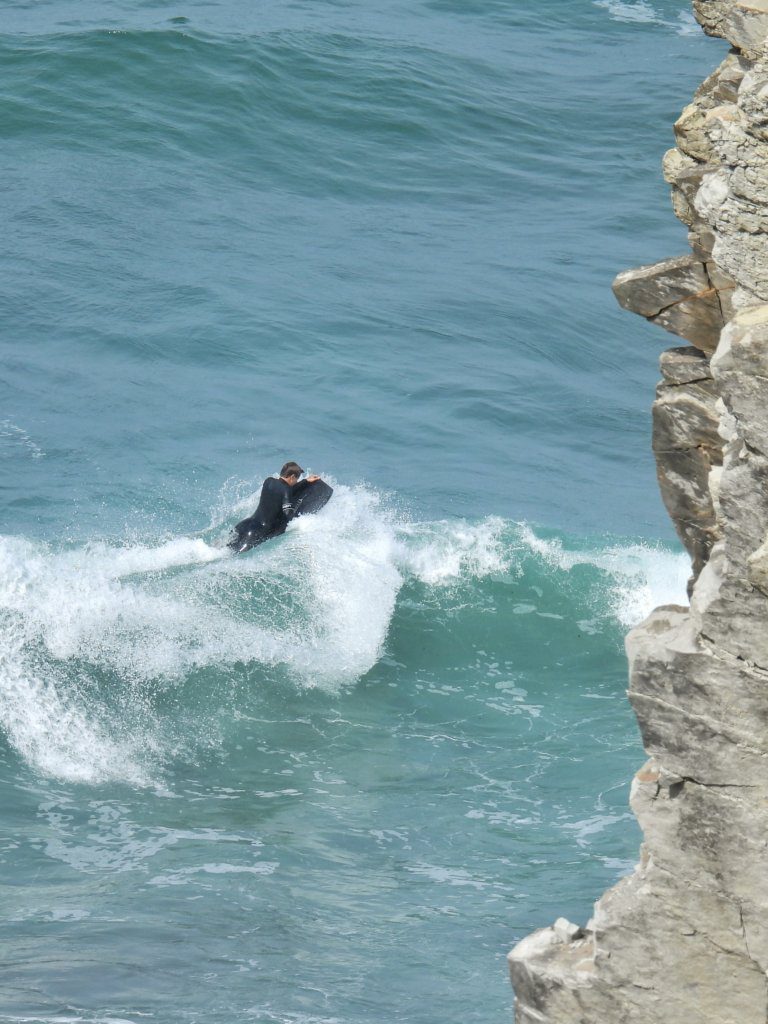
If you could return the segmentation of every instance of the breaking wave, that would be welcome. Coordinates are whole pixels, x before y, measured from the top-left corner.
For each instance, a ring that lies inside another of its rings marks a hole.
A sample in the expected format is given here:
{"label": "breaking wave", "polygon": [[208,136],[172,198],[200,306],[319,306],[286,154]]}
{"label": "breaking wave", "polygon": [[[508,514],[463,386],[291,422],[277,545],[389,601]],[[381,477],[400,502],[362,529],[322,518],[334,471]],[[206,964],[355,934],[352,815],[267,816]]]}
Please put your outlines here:
{"label": "breaking wave", "polygon": [[[34,769],[51,776],[88,783],[119,781],[138,786],[155,784],[171,757],[194,757],[197,749],[222,743],[221,720],[238,714],[238,685],[344,688],[370,672],[384,652],[389,631],[398,630],[397,596],[405,586],[414,600],[425,594],[434,605],[460,592],[467,603],[493,587],[526,585],[545,596],[545,583],[562,593],[570,588],[569,614],[580,623],[588,616],[624,627],[642,619],[656,604],[684,600],[688,558],[658,545],[613,543],[600,547],[569,544],[561,537],[542,538],[530,526],[492,518],[479,522],[407,522],[370,489],[337,487],[334,501],[318,515],[295,521],[284,537],[245,556],[233,557],[224,544],[235,515],[218,510],[203,535],[156,542],[105,543],[60,547],[0,536],[0,722],[11,745]],[[253,494],[239,500],[236,512],[253,506]]]}

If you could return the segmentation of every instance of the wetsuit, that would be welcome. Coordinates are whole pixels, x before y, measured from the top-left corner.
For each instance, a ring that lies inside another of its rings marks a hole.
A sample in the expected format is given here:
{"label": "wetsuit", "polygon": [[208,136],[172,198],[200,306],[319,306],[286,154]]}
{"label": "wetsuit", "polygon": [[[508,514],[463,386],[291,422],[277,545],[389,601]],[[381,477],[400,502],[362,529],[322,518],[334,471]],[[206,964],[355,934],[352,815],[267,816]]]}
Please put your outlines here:
{"label": "wetsuit", "polygon": [[293,515],[292,492],[292,487],[281,478],[277,479],[270,477],[265,480],[262,487],[259,504],[252,517],[259,529],[270,533],[277,531],[283,532]]}
{"label": "wetsuit", "polygon": [[296,514],[309,484],[305,479],[292,486],[280,478],[269,477],[263,483],[258,507],[252,516],[238,523],[235,528],[235,537],[229,542],[229,546],[237,551],[243,546],[252,547],[285,532],[288,523]]}

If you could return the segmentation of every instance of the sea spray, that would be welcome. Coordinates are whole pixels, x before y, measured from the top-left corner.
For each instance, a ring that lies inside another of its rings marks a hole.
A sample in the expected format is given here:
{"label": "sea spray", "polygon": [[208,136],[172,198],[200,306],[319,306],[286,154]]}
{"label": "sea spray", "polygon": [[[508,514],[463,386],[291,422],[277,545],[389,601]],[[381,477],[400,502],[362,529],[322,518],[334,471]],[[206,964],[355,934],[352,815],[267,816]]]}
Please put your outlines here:
{"label": "sea spray", "polygon": [[[117,779],[137,785],[146,785],[147,775],[134,756],[135,740],[126,744],[116,734],[116,721],[101,722],[98,706],[87,699],[87,689],[78,673],[69,671],[65,662],[72,649],[62,646],[48,629],[53,626],[51,608],[45,598],[39,601],[36,584],[42,574],[43,557],[34,551],[32,545],[5,538],[0,538],[0,720],[9,740],[25,760],[43,774],[71,781],[94,783]],[[66,607],[65,593],[60,593],[60,607]]]}

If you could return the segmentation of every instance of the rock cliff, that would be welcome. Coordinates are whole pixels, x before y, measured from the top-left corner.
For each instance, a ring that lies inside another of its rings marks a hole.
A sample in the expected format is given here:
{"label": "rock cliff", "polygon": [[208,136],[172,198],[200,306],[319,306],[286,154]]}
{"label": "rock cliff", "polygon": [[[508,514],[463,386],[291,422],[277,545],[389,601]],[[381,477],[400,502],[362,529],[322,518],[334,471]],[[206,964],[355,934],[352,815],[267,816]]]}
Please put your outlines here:
{"label": "rock cliff", "polygon": [[768,1020],[768,333],[768,0],[694,0],[694,13],[706,33],[725,37],[733,48],[675,122],[676,145],[664,158],[664,174],[671,187],[674,212],[688,227],[691,253],[620,274],[613,287],[620,304],[691,343],[664,352],[653,416],[653,445],[662,497],[683,543],[691,556],[690,607],[660,607],[627,637],[631,700],[649,759],[634,777],[630,802],[645,835],[637,869],[597,902],[593,918],[582,928],[563,920],[522,940],[509,955],[518,1024],[765,1024]]}

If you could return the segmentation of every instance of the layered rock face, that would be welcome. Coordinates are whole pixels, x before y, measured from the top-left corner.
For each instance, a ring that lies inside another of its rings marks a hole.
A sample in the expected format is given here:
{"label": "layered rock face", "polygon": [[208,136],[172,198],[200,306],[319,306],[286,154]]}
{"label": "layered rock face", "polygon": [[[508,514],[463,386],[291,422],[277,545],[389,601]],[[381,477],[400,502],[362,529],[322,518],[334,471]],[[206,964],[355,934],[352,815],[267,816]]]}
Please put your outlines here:
{"label": "layered rock face", "polygon": [[694,0],[695,15],[707,33],[725,37],[734,49],[700,88],[675,125],[677,145],[663,161],[676,215],[689,227],[690,254],[620,274],[613,287],[620,303],[691,343],[664,353],[653,415],[653,442],[662,497],[691,558],[690,607],[660,607],[629,635],[630,697],[649,759],[634,778],[630,800],[645,835],[637,868],[597,902],[593,917],[583,929],[562,919],[519,942],[509,956],[518,1024],[764,1024],[768,1021],[768,325],[768,0]]}

